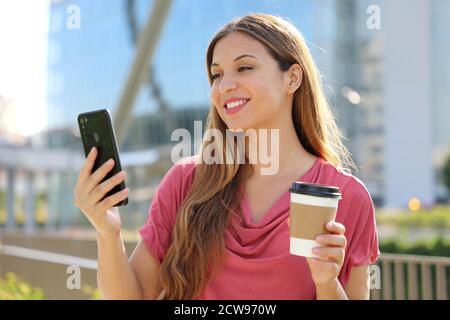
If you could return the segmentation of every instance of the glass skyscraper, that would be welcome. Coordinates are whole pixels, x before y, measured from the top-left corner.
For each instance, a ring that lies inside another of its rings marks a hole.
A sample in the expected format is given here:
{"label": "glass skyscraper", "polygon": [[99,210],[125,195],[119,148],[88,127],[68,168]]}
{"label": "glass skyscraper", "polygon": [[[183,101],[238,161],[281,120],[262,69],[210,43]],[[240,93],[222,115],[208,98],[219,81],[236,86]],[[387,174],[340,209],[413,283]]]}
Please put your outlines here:
{"label": "glass skyscraper", "polygon": [[[100,108],[109,108],[113,111],[120,97],[135,51],[132,28],[133,20],[140,30],[151,10],[152,0],[130,0],[95,1],[79,0],[70,2],[59,1],[52,4],[51,13],[49,67],[49,122],[51,127],[73,126],[77,114],[87,109]],[[325,74],[329,75],[333,60],[334,18],[334,0],[320,1],[230,1],[218,2],[202,0],[191,1],[185,0],[174,0],[155,53],[152,65],[154,80],[160,88],[162,96],[174,110],[196,106],[207,107],[209,103],[209,88],[205,67],[205,54],[207,45],[216,30],[232,18],[252,12],[262,12],[278,14],[291,20],[303,33],[308,41],[312,44],[311,49],[319,65]],[[135,104],[134,111],[135,115],[154,113],[158,111],[158,105],[144,85]],[[80,14],[80,29],[71,29],[67,27],[67,22],[71,15],[67,11],[69,6],[78,6]]]}

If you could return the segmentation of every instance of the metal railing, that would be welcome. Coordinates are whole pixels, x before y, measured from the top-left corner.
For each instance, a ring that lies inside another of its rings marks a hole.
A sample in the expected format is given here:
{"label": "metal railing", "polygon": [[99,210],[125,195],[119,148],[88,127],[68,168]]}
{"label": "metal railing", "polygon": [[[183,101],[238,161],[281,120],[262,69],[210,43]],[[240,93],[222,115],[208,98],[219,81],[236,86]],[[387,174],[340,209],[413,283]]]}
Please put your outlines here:
{"label": "metal railing", "polygon": [[430,300],[434,299],[441,300],[448,300],[449,288],[447,278],[448,272],[447,268],[450,268],[450,257],[441,257],[410,255],[382,253],[377,264],[380,268],[381,278],[380,289],[375,289],[371,290],[371,299],[378,300]]}
{"label": "metal railing", "polygon": [[[447,300],[449,291],[448,273],[450,268],[450,257],[441,257],[395,254],[382,253],[376,265],[370,267],[376,273],[371,273],[372,286],[371,287],[371,300]],[[22,264],[24,259],[28,260],[39,269],[46,265],[52,268],[58,265],[77,265],[88,270],[96,271],[96,261],[92,254],[95,250],[96,244],[94,240],[87,240],[77,244],[78,247],[83,246],[83,250],[66,251],[69,254],[62,254],[63,247],[69,245],[57,246],[52,242],[41,241],[42,245],[38,244],[39,240],[34,241],[36,247],[32,249],[17,246],[22,242],[13,245],[16,241],[9,239],[10,244],[0,244],[0,261],[8,257],[16,257],[16,262],[9,266],[11,272],[19,267],[18,263]],[[39,273],[45,273],[45,269],[40,271],[33,268],[21,268],[22,272]],[[90,252],[89,257],[80,257],[80,252]],[[132,249],[136,244],[130,242],[127,249]],[[58,296],[64,292],[55,291],[53,295]],[[58,253],[49,251],[53,249],[49,245],[50,243]],[[93,278],[90,285],[97,286]],[[77,246],[69,246],[73,250]],[[45,250],[35,250],[40,248]]]}

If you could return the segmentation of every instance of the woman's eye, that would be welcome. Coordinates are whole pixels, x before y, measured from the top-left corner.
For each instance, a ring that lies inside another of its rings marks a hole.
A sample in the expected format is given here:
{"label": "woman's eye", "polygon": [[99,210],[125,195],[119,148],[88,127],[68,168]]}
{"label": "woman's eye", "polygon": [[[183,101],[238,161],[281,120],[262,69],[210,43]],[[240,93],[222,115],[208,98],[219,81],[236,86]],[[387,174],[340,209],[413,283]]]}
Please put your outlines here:
{"label": "woman's eye", "polygon": [[237,71],[240,71],[246,69],[250,70],[253,68],[251,67],[241,67],[237,69],[239,70]]}
{"label": "woman's eye", "polygon": [[[244,66],[246,67],[239,67],[238,70],[239,72],[247,70],[250,70],[254,68],[250,67]],[[220,74],[214,74],[211,76],[213,80],[215,80],[222,75]]]}

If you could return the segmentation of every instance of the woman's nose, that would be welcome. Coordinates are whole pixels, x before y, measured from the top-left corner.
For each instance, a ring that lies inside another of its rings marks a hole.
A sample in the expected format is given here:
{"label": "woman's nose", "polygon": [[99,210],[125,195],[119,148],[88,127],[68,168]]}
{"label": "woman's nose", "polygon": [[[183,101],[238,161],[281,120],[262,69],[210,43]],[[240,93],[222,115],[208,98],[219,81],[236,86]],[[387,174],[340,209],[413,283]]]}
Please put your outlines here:
{"label": "woman's nose", "polygon": [[220,79],[219,89],[220,93],[224,93],[237,88],[237,84],[235,79],[233,78],[235,77],[223,75],[221,81]]}

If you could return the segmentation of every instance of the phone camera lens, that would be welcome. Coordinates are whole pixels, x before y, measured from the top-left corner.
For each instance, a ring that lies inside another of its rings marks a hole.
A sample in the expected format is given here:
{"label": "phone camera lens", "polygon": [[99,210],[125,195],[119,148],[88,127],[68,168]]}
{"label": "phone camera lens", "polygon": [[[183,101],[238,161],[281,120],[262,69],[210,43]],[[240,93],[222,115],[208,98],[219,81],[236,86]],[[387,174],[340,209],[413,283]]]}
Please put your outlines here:
{"label": "phone camera lens", "polygon": [[80,121],[80,122],[83,126],[84,122],[84,118],[81,118]]}

